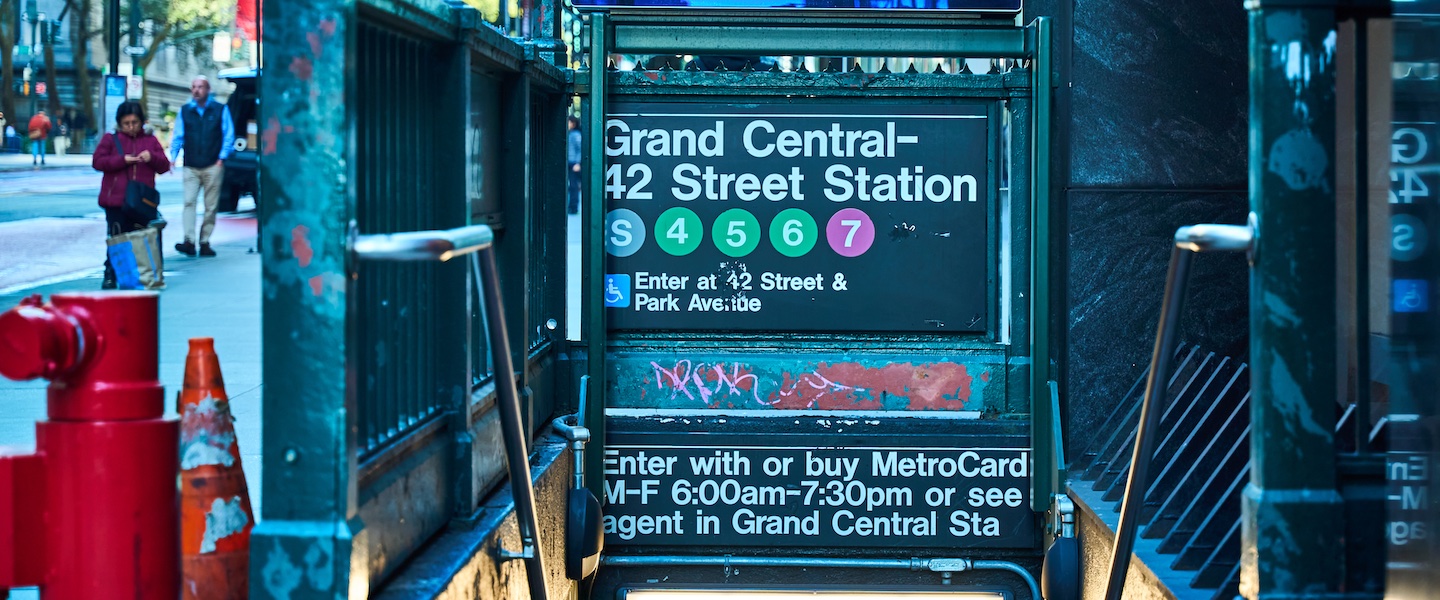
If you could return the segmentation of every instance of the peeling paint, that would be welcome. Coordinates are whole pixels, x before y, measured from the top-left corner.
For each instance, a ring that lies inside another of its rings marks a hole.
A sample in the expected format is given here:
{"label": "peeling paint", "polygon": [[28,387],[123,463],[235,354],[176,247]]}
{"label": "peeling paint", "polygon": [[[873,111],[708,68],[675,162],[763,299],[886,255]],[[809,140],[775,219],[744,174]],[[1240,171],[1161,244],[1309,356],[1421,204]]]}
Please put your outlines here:
{"label": "peeling paint", "polygon": [[181,428],[182,434],[180,442],[181,470],[188,470],[201,466],[214,465],[233,466],[237,452],[234,446],[236,439],[233,429],[233,422],[228,409],[228,405],[207,395],[191,409],[183,411],[181,418]]}
{"label": "peeling paint", "polygon": [[217,541],[231,535],[243,532],[250,521],[244,509],[242,499],[238,496],[233,496],[228,502],[218,498],[214,499],[209,511],[205,514],[205,528],[199,550],[202,554],[216,551],[216,545]]}
{"label": "peeling paint", "polygon": [[1301,430],[1326,439],[1331,435],[1316,422],[1312,409],[1300,385],[1294,378],[1283,357],[1278,350],[1272,349],[1270,359],[1270,381],[1271,393],[1269,397],[1271,405],[1282,418],[1282,423],[1292,439]]}
{"label": "peeling paint", "polygon": [[1311,189],[1330,190],[1327,175],[1330,165],[1328,156],[1325,149],[1309,129],[1305,127],[1291,130],[1278,138],[1272,145],[1269,151],[1266,163],[1267,170],[1281,178],[1290,189],[1298,191]]}
{"label": "peeling paint", "polygon": [[1271,291],[1265,291],[1264,300],[1269,319],[1278,326],[1292,328],[1299,327],[1301,323],[1299,317],[1283,298]]}
{"label": "peeling paint", "polygon": [[274,539],[273,546],[267,555],[265,566],[261,569],[262,585],[270,597],[279,600],[290,600],[292,592],[299,588],[303,573],[301,569],[292,563],[288,554],[282,546],[279,539]]}

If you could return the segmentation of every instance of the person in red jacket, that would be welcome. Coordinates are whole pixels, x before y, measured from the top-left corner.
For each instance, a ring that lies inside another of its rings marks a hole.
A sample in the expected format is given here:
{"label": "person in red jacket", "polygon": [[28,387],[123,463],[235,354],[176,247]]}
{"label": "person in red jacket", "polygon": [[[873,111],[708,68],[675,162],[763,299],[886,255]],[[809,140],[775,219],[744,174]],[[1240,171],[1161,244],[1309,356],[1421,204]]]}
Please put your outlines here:
{"label": "person in red jacket", "polygon": [[[119,106],[116,113],[117,130],[102,137],[92,158],[92,167],[103,173],[98,203],[106,213],[107,237],[140,229],[148,224],[129,222],[121,209],[124,203],[128,181],[135,180],[154,188],[156,175],[169,172],[171,164],[161,144],[156,137],[144,131],[145,113],[140,103],[128,100]],[[116,289],[116,277],[107,255],[102,289]]]}

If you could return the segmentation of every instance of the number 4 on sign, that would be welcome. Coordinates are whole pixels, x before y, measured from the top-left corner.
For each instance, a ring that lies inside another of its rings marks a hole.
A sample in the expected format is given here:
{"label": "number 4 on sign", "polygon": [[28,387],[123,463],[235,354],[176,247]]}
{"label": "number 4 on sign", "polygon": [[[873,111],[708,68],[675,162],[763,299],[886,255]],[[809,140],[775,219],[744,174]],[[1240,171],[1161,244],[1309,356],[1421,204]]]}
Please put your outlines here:
{"label": "number 4 on sign", "polygon": [[651,173],[647,164],[631,164],[626,174],[630,179],[638,179],[631,188],[627,188],[622,178],[622,165],[614,164],[608,166],[606,170],[606,178],[605,193],[613,200],[625,199],[630,200],[648,200],[653,198],[653,193],[643,190],[651,180]]}
{"label": "number 4 on sign", "polygon": [[689,236],[685,231],[685,219],[676,219],[666,232],[667,237],[674,240],[679,244],[684,245]]}

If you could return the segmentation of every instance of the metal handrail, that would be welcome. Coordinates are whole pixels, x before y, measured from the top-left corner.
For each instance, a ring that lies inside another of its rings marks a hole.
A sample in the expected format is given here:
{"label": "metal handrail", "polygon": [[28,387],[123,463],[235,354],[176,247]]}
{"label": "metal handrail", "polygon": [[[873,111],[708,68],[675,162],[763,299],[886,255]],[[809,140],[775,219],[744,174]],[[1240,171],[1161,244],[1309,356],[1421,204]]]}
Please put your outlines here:
{"label": "metal handrail", "polygon": [[1162,412],[1160,395],[1164,393],[1173,354],[1175,332],[1179,324],[1190,263],[1195,253],[1217,251],[1239,251],[1252,252],[1256,234],[1255,217],[1252,213],[1246,226],[1202,224],[1179,228],[1175,235],[1152,359],[1142,403],[1140,419],[1116,532],[1106,595],[1106,600],[1119,600],[1123,592],[1138,526],[1136,522],[1148,482],[1148,472],[1154,449],[1156,431]]}
{"label": "metal handrail", "polygon": [[472,255],[476,280],[484,293],[485,311],[492,358],[497,376],[495,380],[511,489],[523,545],[520,552],[500,550],[500,560],[524,559],[532,600],[547,600],[548,589],[542,551],[538,540],[539,530],[525,434],[514,376],[515,371],[509,343],[491,228],[484,224],[444,230],[385,234],[354,235],[350,249],[357,259],[375,261],[446,261],[459,256]]}
{"label": "metal handrail", "polygon": [[1009,572],[1022,578],[1031,592],[1031,597],[1038,600],[1042,597],[1038,582],[1029,571],[1014,562],[1002,560],[980,560],[964,558],[850,558],[828,557],[796,557],[713,555],[706,556],[686,555],[661,556],[653,555],[610,555],[602,558],[602,564],[618,567],[657,566],[673,567],[690,566],[718,566],[726,568],[743,566],[754,567],[806,568],[883,569],[898,569],[914,571],[927,571],[945,574],[976,570],[996,570]]}
{"label": "metal handrail", "polygon": [[435,261],[444,262],[454,258],[474,253],[489,247],[493,242],[493,232],[488,225],[474,225],[444,230],[407,232],[400,233],[355,235],[351,247],[357,258],[374,261]]}

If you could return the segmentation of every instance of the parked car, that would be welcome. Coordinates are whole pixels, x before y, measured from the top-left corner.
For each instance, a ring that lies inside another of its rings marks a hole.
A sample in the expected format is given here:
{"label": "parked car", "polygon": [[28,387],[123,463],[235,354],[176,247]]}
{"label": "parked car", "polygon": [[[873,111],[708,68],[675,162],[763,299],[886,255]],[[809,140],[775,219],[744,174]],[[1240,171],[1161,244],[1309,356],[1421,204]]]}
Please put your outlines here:
{"label": "parked car", "polygon": [[259,140],[258,107],[258,95],[259,73],[256,69],[242,68],[222,70],[219,77],[235,86],[226,103],[232,118],[235,134],[234,151],[225,163],[224,178],[217,207],[220,212],[236,212],[241,196],[249,195],[254,198],[258,208],[258,144]]}

